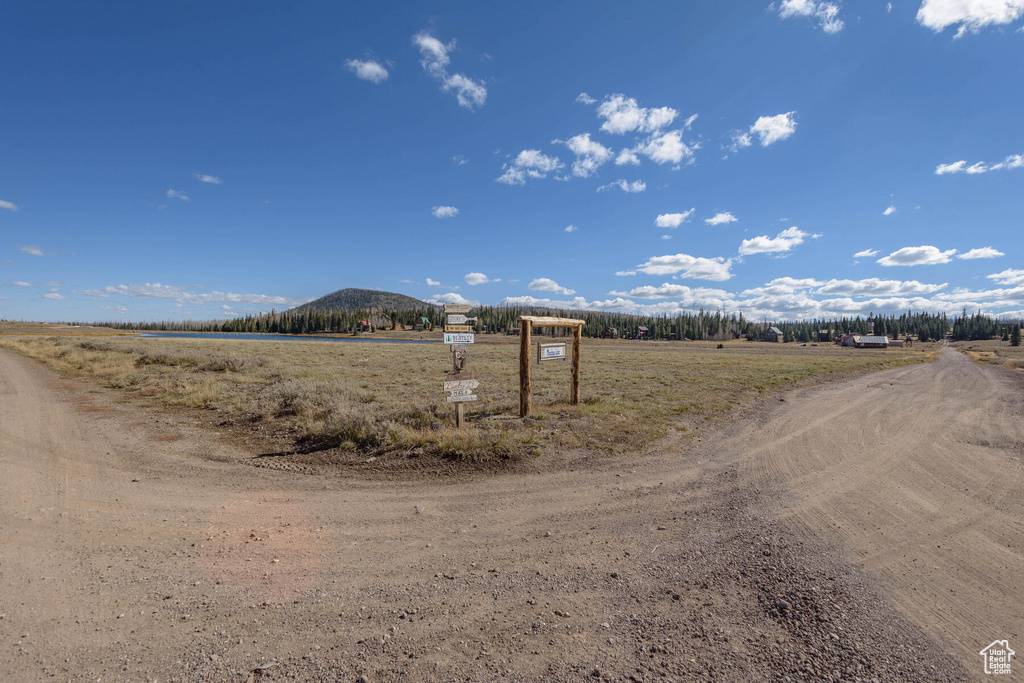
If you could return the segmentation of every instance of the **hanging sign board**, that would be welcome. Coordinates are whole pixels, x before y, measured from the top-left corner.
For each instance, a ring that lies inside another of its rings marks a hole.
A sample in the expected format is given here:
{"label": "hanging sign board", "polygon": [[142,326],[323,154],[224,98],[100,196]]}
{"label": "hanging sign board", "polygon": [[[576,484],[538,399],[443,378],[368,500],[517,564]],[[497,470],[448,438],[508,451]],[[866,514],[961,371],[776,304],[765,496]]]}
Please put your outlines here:
{"label": "hanging sign board", "polygon": [[444,314],[464,314],[469,312],[472,308],[472,306],[465,304],[444,304]]}
{"label": "hanging sign board", "polygon": [[537,359],[538,363],[543,361],[552,360],[567,360],[566,347],[566,343],[547,344],[537,344]]}
{"label": "hanging sign board", "polygon": [[473,344],[475,336],[473,333],[466,333],[444,332],[443,344]]}

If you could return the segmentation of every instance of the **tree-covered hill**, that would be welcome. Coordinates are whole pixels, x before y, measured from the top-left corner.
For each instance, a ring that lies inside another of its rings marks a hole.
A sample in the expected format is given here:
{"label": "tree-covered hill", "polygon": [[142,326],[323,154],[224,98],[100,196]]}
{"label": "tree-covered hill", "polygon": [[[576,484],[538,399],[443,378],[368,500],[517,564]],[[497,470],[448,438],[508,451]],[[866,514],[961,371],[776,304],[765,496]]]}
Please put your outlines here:
{"label": "tree-covered hill", "polygon": [[337,311],[353,312],[358,311],[380,310],[397,311],[420,310],[430,305],[418,299],[401,294],[368,289],[352,288],[346,288],[331,293],[291,309],[286,312],[297,314],[312,311],[326,313]]}

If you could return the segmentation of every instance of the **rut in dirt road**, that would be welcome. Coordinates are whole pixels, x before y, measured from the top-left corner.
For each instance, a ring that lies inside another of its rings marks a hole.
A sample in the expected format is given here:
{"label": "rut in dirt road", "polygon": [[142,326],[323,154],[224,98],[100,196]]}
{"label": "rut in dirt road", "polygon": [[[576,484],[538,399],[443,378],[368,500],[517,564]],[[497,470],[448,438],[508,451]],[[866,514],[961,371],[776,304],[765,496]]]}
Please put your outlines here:
{"label": "rut in dirt road", "polygon": [[[949,633],[917,615],[922,606],[880,561],[904,500],[877,499],[879,526],[843,537],[852,547],[874,538],[866,574],[845,563],[843,546],[819,542],[826,518],[853,529],[843,495],[856,495],[850,473],[834,477],[825,470],[841,464],[817,451],[851,402],[871,391],[924,392],[934,376],[961,372],[964,387],[980,372],[978,391],[989,391],[987,370],[961,364],[948,352],[938,362],[800,392],[696,440],[675,436],[643,456],[559,458],[570,468],[499,474],[436,480],[366,481],[335,470],[307,476],[247,466],[253,457],[178,417],[121,402],[114,393],[58,379],[32,362],[0,352],[0,574],[0,667],[7,680],[257,680],[483,681],[600,680],[964,680],[976,669]],[[996,576],[992,590],[1014,596],[1019,580],[966,553],[945,558],[967,572]],[[912,409],[897,429],[943,431]],[[960,606],[937,592],[928,604],[953,619]],[[877,470],[876,451],[864,449],[849,471]],[[1019,530],[1020,509],[1005,502],[991,508]],[[995,424],[976,438],[1008,438],[1010,426]],[[991,622],[1014,645],[1013,617]],[[932,638],[894,611],[888,591]],[[841,496],[811,499],[826,492],[831,481]]]}

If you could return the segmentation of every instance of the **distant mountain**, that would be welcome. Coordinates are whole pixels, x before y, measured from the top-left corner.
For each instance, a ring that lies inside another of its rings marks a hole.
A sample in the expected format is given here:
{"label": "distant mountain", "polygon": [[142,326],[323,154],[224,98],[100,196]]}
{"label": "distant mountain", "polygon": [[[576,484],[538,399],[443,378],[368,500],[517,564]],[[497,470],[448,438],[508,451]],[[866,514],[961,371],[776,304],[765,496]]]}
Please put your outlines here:
{"label": "distant mountain", "polygon": [[358,310],[377,309],[404,311],[425,308],[432,305],[423,301],[401,294],[374,290],[354,288],[346,288],[329,294],[291,309],[291,312],[306,312],[307,310],[325,312],[344,310],[350,312]]}

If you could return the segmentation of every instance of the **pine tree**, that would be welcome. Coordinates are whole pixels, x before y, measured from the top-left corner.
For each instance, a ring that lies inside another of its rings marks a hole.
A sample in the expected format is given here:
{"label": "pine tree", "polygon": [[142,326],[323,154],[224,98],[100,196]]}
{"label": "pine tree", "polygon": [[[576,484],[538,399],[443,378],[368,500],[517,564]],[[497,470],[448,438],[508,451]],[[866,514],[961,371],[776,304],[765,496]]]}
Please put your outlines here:
{"label": "pine tree", "polygon": [[1010,342],[1011,346],[1021,346],[1021,328],[1020,324],[1015,324],[1013,328],[1012,332],[1010,336]]}

